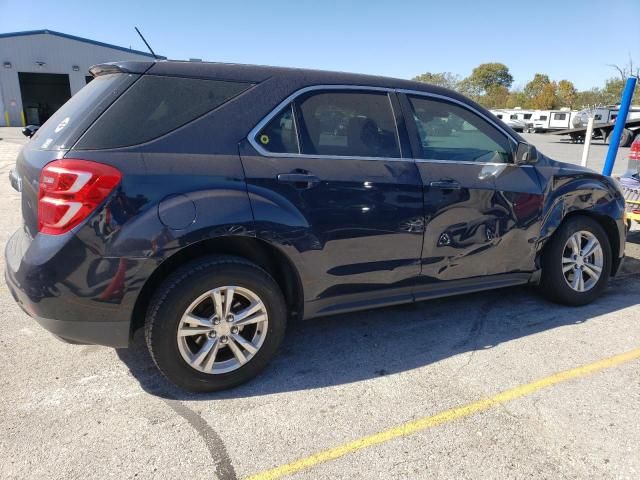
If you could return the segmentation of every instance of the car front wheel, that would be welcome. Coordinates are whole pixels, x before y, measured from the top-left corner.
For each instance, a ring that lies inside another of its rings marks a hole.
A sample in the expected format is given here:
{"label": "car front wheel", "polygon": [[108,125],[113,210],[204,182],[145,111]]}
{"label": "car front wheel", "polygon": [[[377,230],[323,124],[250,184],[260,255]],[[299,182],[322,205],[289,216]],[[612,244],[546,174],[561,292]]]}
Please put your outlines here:
{"label": "car front wheel", "polygon": [[170,381],[187,390],[200,392],[221,390],[241,384],[256,376],[272,359],[283,338],[286,324],[286,307],[281,291],[272,277],[258,266],[237,257],[210,257],[192,262],[174,273],[164,282],[152,300],[147,314],[145,333],[148,348],[157,367]]}
{"label": "car front wheel", "polygon": [[570,305],[582,305],[590,303],[598,297],[606,288],[611,269],[611,247],[607,236],[600,224],[591,218],[584,216],[577,216],[564,221],[545,248],[542,259],[542,274],[540,284],[540,288],[546,297],[555,302]]}

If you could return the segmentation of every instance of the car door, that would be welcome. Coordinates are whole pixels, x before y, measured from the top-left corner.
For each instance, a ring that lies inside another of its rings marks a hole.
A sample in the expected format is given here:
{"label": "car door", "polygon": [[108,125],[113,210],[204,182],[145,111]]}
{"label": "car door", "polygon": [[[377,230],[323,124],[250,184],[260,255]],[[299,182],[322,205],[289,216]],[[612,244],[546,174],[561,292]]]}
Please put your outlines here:
{"label": "car door", "polygon": [[[425,219],[425,231],[421,271],[423,284],[445,281],[459,281],[521,271],[524,265],[530,265],[532,245],[529,241],[535,229],[531,225],[523,227],[539,216],[542,196],[533,168],[523,174],[520,167],[513,164],[513,152],[517,142],[486,116],[460,101],[443,97],[406,93],[401,99],[407,118],[408,131],[414,146],[418,167],[424,187]],[[517,204],[524,205],[526,220],[518,218]]]}
{"label": "car door", "polygon": [[[423,229],[422,218],[422,183],[404,131],[398,131],[398,123],[403,120],[394,92],[386,89],[335,87],[314,87],[286,101],[256,127],[241,146],[241,155],[258,234],[284,251],[295,263],[304,287],[306,316],[359,308],[364,304],[383,304],[410,300],[413,282],[419,276]],[[408,158],[403,157],[403,150],[408,153]]]}

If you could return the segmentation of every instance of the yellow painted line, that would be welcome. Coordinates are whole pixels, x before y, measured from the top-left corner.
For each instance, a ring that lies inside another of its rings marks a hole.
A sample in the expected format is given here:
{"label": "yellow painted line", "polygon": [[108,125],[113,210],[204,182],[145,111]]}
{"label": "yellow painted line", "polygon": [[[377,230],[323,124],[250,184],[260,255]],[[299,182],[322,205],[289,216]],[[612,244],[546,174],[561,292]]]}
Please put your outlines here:
{"label": "yellow painted line", "polygon": [[5,111],[5,122],[7,127],[11,127],[10,122],[9,112],[7,111]]}
{"label": "yellow painted line", "polygon": [[640,359],[640,349],[628,352],[562,372],[504,391],[493,396],[482,399],[473,403],[447,410],[429,417],[424,417],[378,433],[373,434],[283,465],[252,475],[246,480],[274,480],[304,470],[311,468],[317,465],[397,438],[407,436],[443,424],[478,413],[483,412],[491,408],[534,393],[542,389],[577,378],[584,377],[609,368]]}

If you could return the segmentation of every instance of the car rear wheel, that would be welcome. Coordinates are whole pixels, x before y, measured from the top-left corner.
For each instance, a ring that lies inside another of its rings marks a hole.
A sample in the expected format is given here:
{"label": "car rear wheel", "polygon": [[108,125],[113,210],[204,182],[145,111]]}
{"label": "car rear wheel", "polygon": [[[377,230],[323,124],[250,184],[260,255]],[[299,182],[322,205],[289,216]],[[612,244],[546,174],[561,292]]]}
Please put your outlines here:
{"label": "car rear wheel", "polygon": [[187,390],[201,392],[222,390],[246,382],[263,370],[274,356],[284,336],[286,324],[286,308],[282,294],[277,284],[269,274],[254,264],[237,257],[207,257],[190,263],[173,274],[164,282],[152,299],[146,319],[145,334],[148,348],[157,367],[170,381]]}
{"label": "car rear wheel", "polygon": [[542,259],[542,275],[540,283],[540,288],[544,295],[551,300],[560,303],[570,305],[582,305],[590,303],[598,297],[606,288],[611,269],[611,248],[607,235],[599,224],[593,219],[583,216],[578,216],[569,219],[561,225],[545,248]]}

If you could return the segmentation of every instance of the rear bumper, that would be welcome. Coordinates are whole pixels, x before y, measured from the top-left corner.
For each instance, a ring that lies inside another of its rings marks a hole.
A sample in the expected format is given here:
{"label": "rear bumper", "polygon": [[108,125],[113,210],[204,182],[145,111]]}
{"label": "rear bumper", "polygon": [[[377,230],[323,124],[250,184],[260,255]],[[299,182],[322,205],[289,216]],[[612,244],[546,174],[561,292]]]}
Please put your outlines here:
{"label": "rear bumper", "polygon": [[5,277],[6,283],[14,298],[24,311],[46,329],[63,340],[72,343],[104,345],[119,348],[129,346],[132,313],[138,294],[155,263],[148,259],[109,258],[98,256],[76,237],[70,236],[66,238],[46,236],[33,239],[23,230],[19,230],[8,240],[5,252],[6,264]]}
{"label": "rear bumper", "polygon": [[104,321],[99,322],[82,320],[59,320],[43,317],[36,314],[36,305],[15,285],[14,281],[7,270],[5,277],[7,285],[13,297],[23,310],[40,324],[44,328],[64,342],[76,344],[94,344],[120,348],[128,346],[130,334],[130,322],[116,321],[112,322]]}

